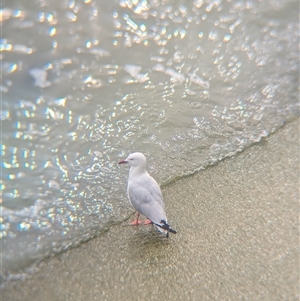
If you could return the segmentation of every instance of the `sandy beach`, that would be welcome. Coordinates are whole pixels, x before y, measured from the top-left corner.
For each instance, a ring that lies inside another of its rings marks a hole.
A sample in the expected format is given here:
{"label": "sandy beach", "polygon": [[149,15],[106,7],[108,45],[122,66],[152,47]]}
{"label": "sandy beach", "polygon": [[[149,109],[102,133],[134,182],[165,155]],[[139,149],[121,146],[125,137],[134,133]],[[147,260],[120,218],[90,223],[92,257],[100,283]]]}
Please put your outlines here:
{"label": "sandy beach", "polygon": [[273,300],[299,300],[299,258],[298,250],[299,234],[298,230],[299,198],[299,119],[286,125],[273,135],[234,157],[223,161],[212,167],[168,185],[163,190],[169,222],[179,233],[171,236],[169,240],[165,238],[151,225],[134,227],[128,225],[128,221],[112,226],[110,230],[96,238],[65,253],[45,260],[38,265],[35,273],[24,280],[11,282],[2,291],[2,300],[8,301],[99,300]]}

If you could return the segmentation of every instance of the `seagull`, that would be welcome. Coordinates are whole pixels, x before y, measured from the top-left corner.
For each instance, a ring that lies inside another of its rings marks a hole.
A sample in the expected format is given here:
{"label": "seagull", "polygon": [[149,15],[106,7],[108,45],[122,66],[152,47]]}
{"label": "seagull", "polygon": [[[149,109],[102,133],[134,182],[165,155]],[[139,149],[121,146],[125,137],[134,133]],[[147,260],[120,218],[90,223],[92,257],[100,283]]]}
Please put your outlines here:
{"label": "seagull", "polygon": [[178,233],[170,227],[167,221],[163,199],[160,187],[153,177],[150,176],[146,170],[146,157],[141,153],[137,152],[129,155],[126,159],[119,162],[118,164],[124,164],[126,163],[131,167],[129,173],[128,185],[127,189],[130,202],[137,212],[137,219],[130,223],[132,225],[139,225],[140,223],[139,218],[141,214],[147,217],[147,220],[143,223],[148,224],[153,223],[161,233],[165,234],[168,239],[169,235],[169,232],[174,234]]}

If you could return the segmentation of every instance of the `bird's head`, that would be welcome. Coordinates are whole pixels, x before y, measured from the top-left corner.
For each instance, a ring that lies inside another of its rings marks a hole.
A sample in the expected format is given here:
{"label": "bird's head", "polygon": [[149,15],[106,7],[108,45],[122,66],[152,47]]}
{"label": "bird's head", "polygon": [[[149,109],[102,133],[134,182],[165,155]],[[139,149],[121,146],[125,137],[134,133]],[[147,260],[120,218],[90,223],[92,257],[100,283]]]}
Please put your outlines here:
{"label": "bird's head", "polygon": [[120,164],[129,163],[127,164],[134,167],[137,166],[146,166],[146,157],[141,153],[137,152],[129,155],[126,159],[119,162],[118,164]]}

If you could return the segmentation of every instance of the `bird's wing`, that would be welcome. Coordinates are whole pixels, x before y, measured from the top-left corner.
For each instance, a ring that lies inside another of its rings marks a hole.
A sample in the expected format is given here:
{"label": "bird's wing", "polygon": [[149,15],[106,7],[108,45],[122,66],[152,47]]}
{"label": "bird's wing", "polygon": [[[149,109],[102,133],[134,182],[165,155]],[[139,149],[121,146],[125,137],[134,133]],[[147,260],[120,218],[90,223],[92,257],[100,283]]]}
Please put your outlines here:
{"label": "bird's wing", "polygon": [[163,203],[163,197],[161,191],[161,190],[158,184],[153,177],[151,177],[148,173],[147,175],[147,184],[146,186],[149,191],[149,192],[153,197],[160,205],[165,211],[164,201]]}
{"label": "bird's wing", "polygon": [[167,222],[166,213],[165,215],[164,207],[161,205],[162,201],[157,194],[152,194],[150,190],[140,185],[137,185],[133,183],[128,187],[128,192],[130,200],[135,209],[142,214],[152,221],[152,222],[160,224],[163,219]]}

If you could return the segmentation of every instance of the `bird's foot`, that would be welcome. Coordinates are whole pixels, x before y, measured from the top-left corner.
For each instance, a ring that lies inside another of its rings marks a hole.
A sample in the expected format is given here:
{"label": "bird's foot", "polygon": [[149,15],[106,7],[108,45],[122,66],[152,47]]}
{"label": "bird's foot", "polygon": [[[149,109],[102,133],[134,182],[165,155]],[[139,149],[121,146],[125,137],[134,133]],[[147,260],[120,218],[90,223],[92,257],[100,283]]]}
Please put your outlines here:
{"label": "bird's foot", "polygon": [[144,222],[144,225],[152,224],[152,221],[148,219],[147,218]]}
{"label": "bird's foot", "polygon": [[137,219],[133,221],[128,224],[134,226],[136,225],[136,226],[142,223],[140,220]]}

